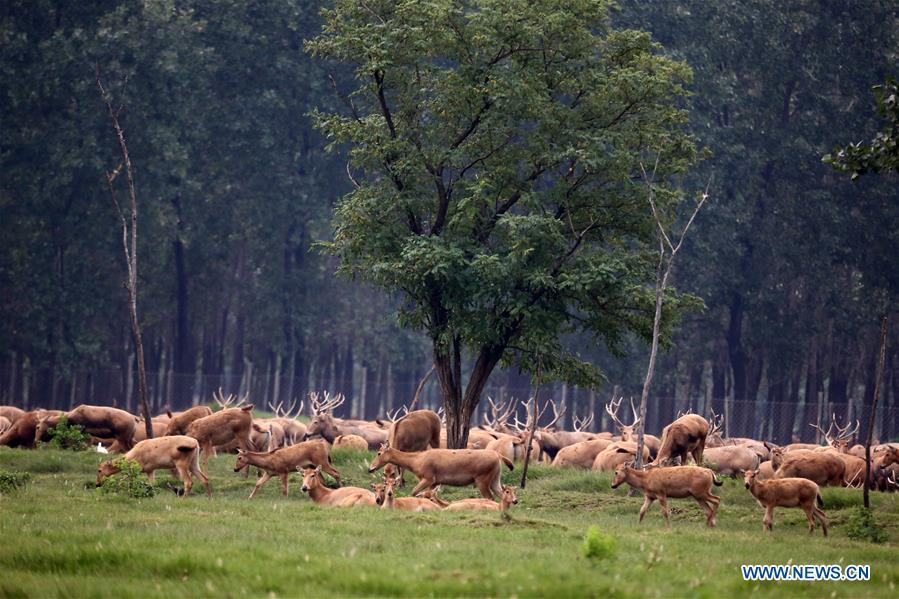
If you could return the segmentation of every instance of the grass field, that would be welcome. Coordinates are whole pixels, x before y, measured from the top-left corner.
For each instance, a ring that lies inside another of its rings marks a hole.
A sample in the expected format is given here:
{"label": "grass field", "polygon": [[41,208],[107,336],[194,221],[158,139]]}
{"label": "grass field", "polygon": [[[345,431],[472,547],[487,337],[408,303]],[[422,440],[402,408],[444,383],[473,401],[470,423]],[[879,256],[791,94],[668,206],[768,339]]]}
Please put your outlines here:
{"label": "grass field", "polygon": [[[808,536],[802,511],[779,509],[773,535],[761,531],[762,510],[738,481],[725,481],[717,529],[706,529],[700,508],[692,501],[672,499],[672,529],[665,529],[656,503],[640,526],[636,517],[643,497],[628,497],[626,489],[611,490],[609,475],[535,467],[508,520],[495,513],[468,514],[383,512],[373,509],[341,510],[316,508],[300,491],[297,474],[291,478],[291,496],[285,501],[275,478],[248,502],[253,483],[233,474],[233,456],[220,456],[210,462],[215,498],[210,502],[201,492],[183,500],[167,489],[150,499],[138,500],[99,494],[92,488],[99,455],[48,450],[28,451],[0,447],[0,471],[31,472],[32,482],[23,490],[0,497],[0,597],[88,596],[382,596],[723,597],[727,596],[896,597],[899,580],[899,494],[872,496],[878,519],[886,525],[891,539],[882,545],[851,541],[845,532],[849,513],[861,500],[861,491],[829,488],[823,492],[832,536]],[[740,564],[871,564],[870,582],[743,582]],[[347,484],[367,486],[375,477],[366,473],[370,454],[336,451],[333,457]],[[591,524],[615,539],[615,554],[603,560],[585,558],[580,548]],[[448,499],[475,495],[472,488],[443,492]],[[160,471],[157,482],[164,483],[170,476]],[[505,473],[508,483],[521,474]]]}

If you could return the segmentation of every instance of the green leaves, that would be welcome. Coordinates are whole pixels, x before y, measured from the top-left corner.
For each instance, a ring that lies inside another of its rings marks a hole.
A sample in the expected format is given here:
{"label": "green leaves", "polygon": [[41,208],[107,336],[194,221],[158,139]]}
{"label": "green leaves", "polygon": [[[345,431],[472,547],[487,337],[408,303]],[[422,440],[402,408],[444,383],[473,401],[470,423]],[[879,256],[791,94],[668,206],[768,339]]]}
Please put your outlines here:
{"label": "green leaves", "polygon": [[535,363],[530,357],[545,354],[558,378],[597,380],[559,341],[560,334],[583,329],[615,345],[630,330],[644,331],[637,314],[652,307],[642,300],[655,268],[651,260],[643,259],[642,249],[653,237],[649,207],[639,180],[639,160],[658,155],[659,198],[669,206],[681,198],[665,191],[665,178],[686,171],[696,155],[692,138],[683,131],[687,113],[680,107],[691,72],[686,65],[664,57],[646,32],[611,30],[608,1],[537,2],[501,1],[407,3],[381,2],[358,3],[344,0],[325,11],[323,32],[305,45],[315,55],[353,64],[356,80],[350,113],[315,112],[313,119],[336,149],[347,143],[360,186],[341,200],[334,220],[335,240],[327,248],[341,259],[342,270],[403,296],[405,323],[425,330],[436,344],[455,337],[475,352],[486,347],[501,348],[505,362]]}

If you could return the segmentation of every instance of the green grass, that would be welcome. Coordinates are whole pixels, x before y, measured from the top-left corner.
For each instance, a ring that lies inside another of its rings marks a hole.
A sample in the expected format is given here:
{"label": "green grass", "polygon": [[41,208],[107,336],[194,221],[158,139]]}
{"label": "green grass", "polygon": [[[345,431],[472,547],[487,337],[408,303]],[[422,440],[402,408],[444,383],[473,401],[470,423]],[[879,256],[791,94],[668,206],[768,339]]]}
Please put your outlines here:
{"label": "green grass", "polygon": [[[253,501],[246,500],[254,483],[233,474],[233,456],[221,456],[210,461],[215,497],[209,502],[201,491],[184,500],[165,489],[149,500],[100,495],[92,488],[100,455],[49,450],[27,451],[0,447],[0,470],[32,473],[32,480],[23,490],[0,498],[0,597],[68,596],[388,596],[717,597],[738,595],[828,597],[894,597],[899,576],[899,494],[872,496],[878,520],[886,526],[891,540],[882,546],[848,540],[845,524],[861,495],[860,490],[826,489],[824,495],[832,536],[808,536],[802,511],[779,509],[773,534],[762,533],[762,510],[738,481],[725,481],[717,529],[706,529],[700,508],[692,501],[672,499],[672,529],[666,531],[656,504],[639,526],[636,517],[643,497],[629,497],[625,489],[610,490],[608,475],[531,466],[532,477],[508,520],[495,513],[409,513],[317,508],[300,492],[298,474],[291,477],[291,497],[285,500],[276,479],[268,482]],[[740,564],[871,564],[871,582],[742,582]],[[370,454],[343,450],[334,452],[335,464],[350,485],[366,486],[377,477],[366,472]],[[584,557],[585,534],[591,526],[615,540],[614,554],[601,560]],[[473,489],[445,489],[446,499],[475,495]],[[514,481],[520,473],[504,472],[505,483]],[[167,481],[170,475],[160,471],[157,482]]]}

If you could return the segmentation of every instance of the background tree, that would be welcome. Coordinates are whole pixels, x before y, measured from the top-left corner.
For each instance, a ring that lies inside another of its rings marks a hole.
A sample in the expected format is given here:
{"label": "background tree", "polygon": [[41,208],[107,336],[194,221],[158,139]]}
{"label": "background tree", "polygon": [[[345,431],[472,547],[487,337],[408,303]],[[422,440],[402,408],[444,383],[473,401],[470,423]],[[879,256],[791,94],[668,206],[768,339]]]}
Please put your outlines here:
{"label": "background tree", "polygon": [[[659,183],[685,170],[694,158],[693,143],[683,129],[687,114],[677,105],[690,72],[684,64],[664,58],[646,33],[612,29],[607,1],[582,0],[568,3],[515,1],[412,4],[339,2],[325,11],[323,33],[308,45],[316,55],[353,64],[357,86],[349,95],[350,114],[317,113],[318,126],[337,144],[347,144],[361,184],[337,206],[333,252],[341,258],[343,270],[403,296],[403,322],[428,333],[445,406],[449,447],[465,447],[470,420],[489,376],[500,362],[532,370],[539,355],[545,376],[590,384],[599,379],[594,368],[562,345],[560,334],[580,330],[614,345],[630,330],[647,334],[647,282],[654,270],[645,245],[653,236],[638,168],[641,155],[657,153]],[[669,187],[657,190],[663,210],[679,198]],[[463,383],[463,352],[470,351],[475,362]]]}

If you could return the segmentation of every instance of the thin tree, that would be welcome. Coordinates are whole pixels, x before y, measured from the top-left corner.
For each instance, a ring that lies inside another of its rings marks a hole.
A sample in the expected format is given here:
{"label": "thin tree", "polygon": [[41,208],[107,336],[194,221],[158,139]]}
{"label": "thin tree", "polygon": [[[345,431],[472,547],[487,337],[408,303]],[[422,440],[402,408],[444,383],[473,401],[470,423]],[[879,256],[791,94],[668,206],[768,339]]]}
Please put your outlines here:
{"label": "thin tree", "polygon": [[[124,134],[119,119],[123,106],[113,107],[111,94],[104,88],[98,71],[96,78],[96,83],[102,99],[106,105],[122,156],[123,161],[112,171],[106,173],[106,179],[110,195],[121,222],[123,247],[128,277],[124,285],[128,294],[128,298],[132,336],[135,347],[138,376],[140,404],[145,423],[147,438],[153,438],[152,424],[149,406],[147,381],[141,331],[138,315],[138,260],[137,256],[138,206],[131,161]],[[123,168],[126,175],[130,202],[128,215],[122,208],[117,198],[114,183]]]}
{"label": "thin tree", "polygon": [[663,301],[676,256],[682,246],[688,232],[696,217],[708,198],[708,192],[711,180],[707,184],[706,188],[700,197],[676,244],[672,242],[671,237],[667,231],[657,206],[653,184],[658,163],[658,158],[652,174],[648,175],[643,164],[640,164],[641,173],[648,189],[648,198],[653,218],[658,230],[659,256],[655,289],[655,306],[649,362],[641,394],[637,432],[637,449],[635,467],[640,468],[642,464],[647,403],[654,374],[660,337]]}
{"label": "thin tree", "polygon": [[863,497],[864,506],[866,509],[870,508],[869,494],[871,471],[871,453],[870,449],[873,437],[873,431],[876,419],[876,412],[881,390],[881,381],[884,371],[886,347],[888,322],[888,318],[885,315],[882,320],[880,344],[879,362],[876,374],[874,392],[865,445],[865,460],[866,464]]}
{"label": "thin tree", "polygon": [[534,379],[534,393],[532,399],[532,406],[531,411],[532,417],[527,424],[528,426],[525,450],[525,456],[520,484],[520,488],[525,488],[528,469],[530,459],[530,455],[539,415],[538,406],[539,394],[541,382],[541,370],[538,362]]}

